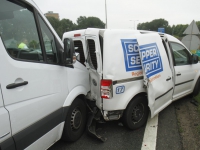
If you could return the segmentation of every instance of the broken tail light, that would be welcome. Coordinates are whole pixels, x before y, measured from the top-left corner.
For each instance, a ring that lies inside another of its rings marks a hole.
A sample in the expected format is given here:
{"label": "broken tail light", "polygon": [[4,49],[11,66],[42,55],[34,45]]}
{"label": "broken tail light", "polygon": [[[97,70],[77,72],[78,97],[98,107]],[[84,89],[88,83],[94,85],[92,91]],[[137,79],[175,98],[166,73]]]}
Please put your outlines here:
{"label": "broken tail light", "polygon": [[112,80],[101,80],[101,98],[108,99],[112,98],[112,94],[113,96],[112,91],[113,91]]}

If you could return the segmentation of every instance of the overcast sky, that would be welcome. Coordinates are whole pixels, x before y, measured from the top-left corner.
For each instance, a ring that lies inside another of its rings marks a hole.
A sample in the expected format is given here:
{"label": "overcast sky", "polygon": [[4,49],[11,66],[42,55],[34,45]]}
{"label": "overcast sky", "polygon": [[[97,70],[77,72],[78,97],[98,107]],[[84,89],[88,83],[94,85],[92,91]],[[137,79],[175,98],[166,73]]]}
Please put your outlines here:
{"label": "overcast sky", "polygon": [[[193,20],[200,21],[200,0],[106,0],[107,8],[107,18],[108,28],[117,29],[117,28],[134,29],[134,22],[136,28],[136,24],[154,20],[155,19],[163,18],[168,21],[170,25],[183,24],[190,24]],[[105,15],[105,0],[34,0],[39,7],[43,13],[47,13],[48,11],[52,11],[56,13],[59,13],[60,19],[66,18],[72,20],[75,24],[78,16],[85,16],[87,17],[92,16],[100,18],[104,23],[106,22]]]}

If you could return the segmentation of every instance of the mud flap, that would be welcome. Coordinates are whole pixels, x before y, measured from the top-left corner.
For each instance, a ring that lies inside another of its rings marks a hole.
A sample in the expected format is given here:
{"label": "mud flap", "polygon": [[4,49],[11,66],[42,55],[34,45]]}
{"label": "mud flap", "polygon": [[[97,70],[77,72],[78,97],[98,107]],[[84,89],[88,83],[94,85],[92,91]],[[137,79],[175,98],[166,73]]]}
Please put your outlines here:
{"label": "mud flap", "polygon": [[100,118],[98,116],[98,110],[95,106],[95,108],[93,108],[93,111],[89,113],[87,125],[87,132],[89,136],[96,138],[101,141],[104,142],[108,139],[106,138],[105,138],[99,135],[97,135],[96,130],[96,118]]}

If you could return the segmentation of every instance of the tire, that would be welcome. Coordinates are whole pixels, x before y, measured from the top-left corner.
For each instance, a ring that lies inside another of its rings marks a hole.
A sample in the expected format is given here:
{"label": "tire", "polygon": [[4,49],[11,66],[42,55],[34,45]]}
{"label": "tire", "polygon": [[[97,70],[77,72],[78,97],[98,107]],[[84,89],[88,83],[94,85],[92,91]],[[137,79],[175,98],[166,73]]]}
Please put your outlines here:
{"label": "tire", "polygon": [[138,96],[134,98],[133,98],[131,102],[130,102],[123,115],[123,119],[122,117],[124,123],[126,127],[132,130],[138,129],[139,128],[143,126],[147,121],[149,111],[147,99],[145,96]]}
{"label": "tire", "polygon": [[199,87],[200,89],[200,79],[199,77],[194,88],[194,90],[192,94],[193,97],[194,95],[194,97],[198,95],[200,91]]}
{"label": "tire", "polygon": [[79,139],[82,135],[85,129],[86,121],[86,106],[83,100],[79,98],[76,98],[72,104],[69,109],[66,117],[65,122],[64,128],[62,136],[62,140],[66,141],[73,142]]}

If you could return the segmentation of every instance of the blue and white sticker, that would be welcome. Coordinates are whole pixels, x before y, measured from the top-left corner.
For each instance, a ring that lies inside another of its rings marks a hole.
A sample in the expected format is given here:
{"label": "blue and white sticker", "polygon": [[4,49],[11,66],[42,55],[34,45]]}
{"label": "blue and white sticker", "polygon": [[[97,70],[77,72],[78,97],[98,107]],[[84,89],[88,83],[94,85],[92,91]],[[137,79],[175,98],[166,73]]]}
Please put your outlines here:
{"label": "blue and white sticker", "polygon": [[124,59],[126,71],[127,72],[129,71],[142,70],[141,62],[139,52],[139,47],[136,39],[121,39],[122,46],[124,54]]}
{"label": "blue and white sticker", "polygon": [[117,87],[116,88],[116,94],[119,94],[124,93],[125,89],[125,86],[119,86]]}
{"label": "blue and white sticker", "polygon": [[148,44],[140,46],[141,59],[144,70],[147,77],[147,78],[151,78],[150,77],[163,71],[162,60],[160,56],[160,54],[156,43],[151,43],[153,44]]}

